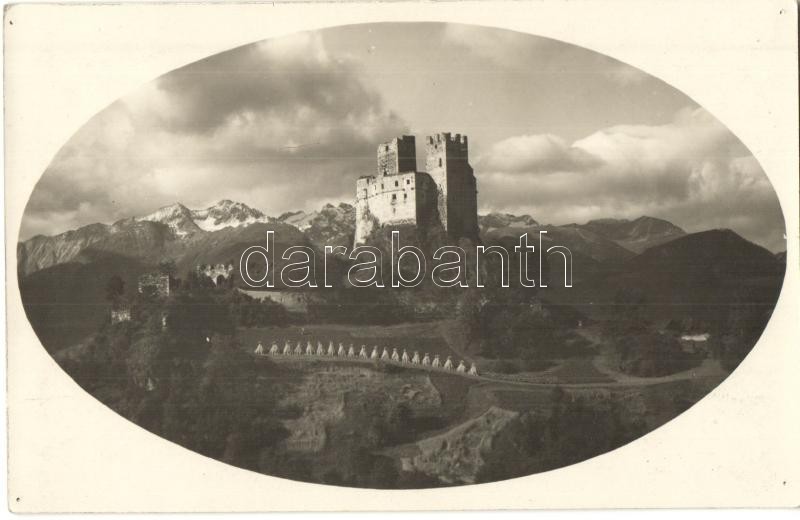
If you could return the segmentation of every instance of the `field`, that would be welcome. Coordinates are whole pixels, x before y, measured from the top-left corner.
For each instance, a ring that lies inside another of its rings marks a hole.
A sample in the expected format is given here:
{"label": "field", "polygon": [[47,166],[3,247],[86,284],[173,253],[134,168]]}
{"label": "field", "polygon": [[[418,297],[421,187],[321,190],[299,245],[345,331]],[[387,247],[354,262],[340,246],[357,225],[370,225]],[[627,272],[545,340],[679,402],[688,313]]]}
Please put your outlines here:
{"label": "field", "polygon": [[591,357],[565,359],[558,367],[549,374],[560,383],[605,383],[614,382],[611,378],[599,371],[594,365]]}

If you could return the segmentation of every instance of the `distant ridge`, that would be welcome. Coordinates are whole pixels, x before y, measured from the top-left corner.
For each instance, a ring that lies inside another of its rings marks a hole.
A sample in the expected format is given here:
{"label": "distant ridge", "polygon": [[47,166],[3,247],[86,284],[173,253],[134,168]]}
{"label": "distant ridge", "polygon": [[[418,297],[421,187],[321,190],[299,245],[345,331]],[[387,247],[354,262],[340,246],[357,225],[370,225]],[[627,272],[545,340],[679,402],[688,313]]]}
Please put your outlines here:
{"label": "distant ridge", "polygon": [[707,275],[754,276],[773,274],[782,269],[779,259],[765,248],[748,241],[730,229],[717,229],[689,234],[664,244],[649,248],[629,262],[632,267],[656,272],[668,270],[674,272],[677,268]]}
{"label": "distant ridge", "polygon": [[[151,265],[165,258],[174,259],[180,265],[188,266],[195,261],[228,261],[235,248],[262,239],[268,229],[283,229],[281,241],[299,240],[321,248],[326,245],[352,246],[355,229],[355,207],[347,203],[327,204],[318,210],[286,212],[275,218],[240,202],[224,199],[204,209],[191,209],[180,203],[165,206],[147,215],[121,220],[109,225],[98,223],[49,237],[39,235],[18,244],[18,270],[23,275],[68,262],[88,262],[86,252],[93,251],[124,256]],[[634,219],[596,219],[583,224],[543,225],[531,216],[494,212],[479,216],[481,239],[487,243],[505,243],[518,238],[521,233],[536,235],[541,231],[547,231],[544,240],[549,244],[565,244],[590,270],[595,263],[617,265],[639,255],[647,254],[642,262],[652,258],[651,250],[682,238],[707,243],[697,248],[722,247],[728,242],[720,236],[736,235],[731,231],[717,230],[699,234],[688,235],[679,227],[665,220],[647,216]],[[764,251],[772,260],[786,258]]]}
{"label": "distant ridge", "polygon": [[640,253],[649,248],[675,239],[685,235],[685,231],[679,227],[665,220],[647,216],[643,216],[633,220],[623,219],[600,219],[592,220],[583,225],[573,224],[569,226],[591,231],[600,235],[635,253]]}

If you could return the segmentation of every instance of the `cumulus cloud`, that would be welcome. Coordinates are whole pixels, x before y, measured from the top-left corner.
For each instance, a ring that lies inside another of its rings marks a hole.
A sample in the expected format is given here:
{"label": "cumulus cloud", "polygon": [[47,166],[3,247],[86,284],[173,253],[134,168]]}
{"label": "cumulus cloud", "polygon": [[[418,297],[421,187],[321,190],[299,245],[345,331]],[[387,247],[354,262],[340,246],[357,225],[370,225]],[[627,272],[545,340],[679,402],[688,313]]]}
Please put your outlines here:
{"label": "cumulus cloud", "polygon": [[732,228],[750,240],[776,250],[784,248],[782,215],[772,186],[755,159],[728,130],[704,110],[681,110],[670,123],[662,125],[620,125],[607,128],[569,144],[552,135],[512,137],[495,144],[478,162],[479,180],[482,203],[503,211],[531,213],[535,218],[558,224],[608,217],[634,218],[644,214],[664,218],[690,231],[721,227]]}
{"label": "cumulus cloud", "polygon": [[548,38],[538,37],[512,31],[488,31],[478,26],[455,24],[446,24],[442,41],[458,46],[501,66],[527,72],[533,69],[541,73],[592,75],[606,79],[620,87],[635,86],[653,78],[645,72],[602,54],[587,51],[583,48]]}
{"label": "cumulus cloud", "polygon": [[479,162],[480,167],[490,171],[499,171],[507,173],[554,173],[587,168],[598,164],[598,159],[580,148],[569,145],[563,138],[550,134],[514,136],[494,144],[485,156]]}
{"label": "cumulus cloud", "polygon": [[[391,109],[413,116],[413,124],[428,117],[437,126],[469,133],[480,192],[481,211],[529,212],[538,220],[559,224],[603,217],[637,217],[644,214],[665,218],[691,231],[728,226],[755,242],[783,249],[783,221],[772,187],[756,161],[730,132],[702,109],[680,109],[667,124],[651,124],[691,101],[656,81],[640,84],[650,77],[607,57],[548,39],[518,33],[447,24],[427,33],[443,50],[437,59],[409,47],[407,30],[370,35],[357,31],[325,40],[320,33],[301,34],[238,48],[177,69],[108,107],[81,128],[56,156],[35,189],[23,220],[22,239],[37,233],[52,234],[96,222],[107,222],[142,214],[178,201],[190,207],[203,207],[223,198],[239,200],[274,216],[288,210],[316,208],[328,201],[352,200],[354,178],[374,171],[376,143],[408,131],[405,121]],[[468,70],[488,73],[446,85],[449,105],[427,81],[441,80],[442,65],[460,60]],[[376,42],[396,51],[377,66],[372,53],[359,57],[350,50]],[[633,121],[649,123],[607,126],[607,121]],[[473,98],[481,109],[471,110]]]}
{"label": "cumulus cloud", "polygon": [[193,206],[209,204],[225,196],[251,204],[270,214],[309,206],[318,200],[350,197],[353,177],[373,171],[375,142],[404,132],[406,124],[385,106],[379,93],[360,81],[357,63],[330,57],[319,34],[308,33],[262,42],[225,52],[173,71],[109,107],[87,123],[56,156],[37,187],[29,203],[22,232],[23,237],[38,233],[53,233],[98,221],[106,222],[143,213],[177,201]]}

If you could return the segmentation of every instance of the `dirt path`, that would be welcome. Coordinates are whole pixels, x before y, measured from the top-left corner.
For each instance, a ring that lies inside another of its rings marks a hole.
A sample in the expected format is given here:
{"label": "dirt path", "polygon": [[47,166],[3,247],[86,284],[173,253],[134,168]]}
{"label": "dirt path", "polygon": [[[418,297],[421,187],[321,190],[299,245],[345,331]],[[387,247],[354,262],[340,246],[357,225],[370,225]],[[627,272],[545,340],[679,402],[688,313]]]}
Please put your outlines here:
{"label": "dirt path", "polygon": [[705,359],[697,366],[684,371],[662,376],[644,377],[627,374],[618,370],[610,364],[607,352],[610,347],[602,339],[597,331],[590,328],[576,330],[576,332],[592,343],[598,354],[593,359],[593,365],[600,372],[612,379],[620,386],[637,386],[667,383],[684,380],[711,378],[724,378],[728,373],[716,359]]}
{"label": "dirt path", "polygon": [[[557,374],[562,367],[562,362],[534,375],[544,380],[538,381],[495,373],[483,373],[477,376],[466,373],[423,365],[380,360],[380,365],[461,377],[480,382],[506,386],[510,388],[529,388],[534,389],[551,388],[559,386],[568,389],[588,389],[619,388],[656,385],[685,380],[692,380],[704,378],[724,378],[727,373],[717,360],[706,359],[698,366],[685,371],[658,377],[642,377],[626,374],[618,370],[609,363],[608,345],[594,327],[584,327],[574,331],[591,343],[590,347],[597,353],[590,359],[584,360],[600,375],[609,381],[570,381],[560,374],[551,380],[545,376]],[[348,357],[308,355],[287,355],[279,354],[265,356],[278,363],[292,363],[315,362],[376,366],[376,361],[357,357]],[[415,325],[417,332],[423,331],[432,336],[440,335],[442,326],[453,325],[450,323],[427,323]],[[407,325],[397,325],[395,329],[409,330]]]}
{"label": "dirt path", "polygon": [[697,366],[684,371],[664,376],[647,377],[643,377],[626,374],[615,369],[608,364],[608,359],[602,355],[597,355],[593,361],[595,367],[599,371],[618,382],[620,385],[635,386],[666,383],[684,380],[719,377],[720,378],[724,377],[727,373],[722,367],[719,360],[711,359],[705,359]]}
{"label": "dirt path", "polygon": [[[380,362],[385,365],[410,370],[416,370],[461,377],[483,382],[507,385],[512,387],[547,388],[559,387],[580,389],[585,388],[615,388],[656,385],[683,380],[714,377],[723,377],[726,373],[717,360],[706,359],[697,367],[682,372],[660,377],[640,377],[628,375],[614,370],[605,364],[605,360],[601,353],[593,359],[596,369],[613,380],[608,382],[587,382],[573,383],[560,381],[556,382],[535,382],[509,379],[495,374],[486,374],[475,376],[453,370],[448,371],[427,366],[406,364],[394,362]],[[346,358],[311,355],[285,355],[265,355],[274,362],[283,363],[292,363],[315,362],[365,365],[374,366],[376,362],[369,359],[357,358]]]}

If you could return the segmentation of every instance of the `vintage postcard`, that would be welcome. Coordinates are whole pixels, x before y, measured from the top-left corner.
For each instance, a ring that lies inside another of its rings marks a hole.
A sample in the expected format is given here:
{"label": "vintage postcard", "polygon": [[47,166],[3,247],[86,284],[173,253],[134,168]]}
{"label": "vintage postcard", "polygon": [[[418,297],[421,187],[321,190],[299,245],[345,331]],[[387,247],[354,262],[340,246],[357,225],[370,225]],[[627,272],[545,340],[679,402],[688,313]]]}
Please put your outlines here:
{"label": "vintage postcard", "polygon": [[467,510],[472,509],[796,506],[800,503],[798,372],[798,159],[797,6],[789,1],[565,2],[522,2],[14,5],[5,10],[6,253],[7,261],[9,508],[22,512]]}

